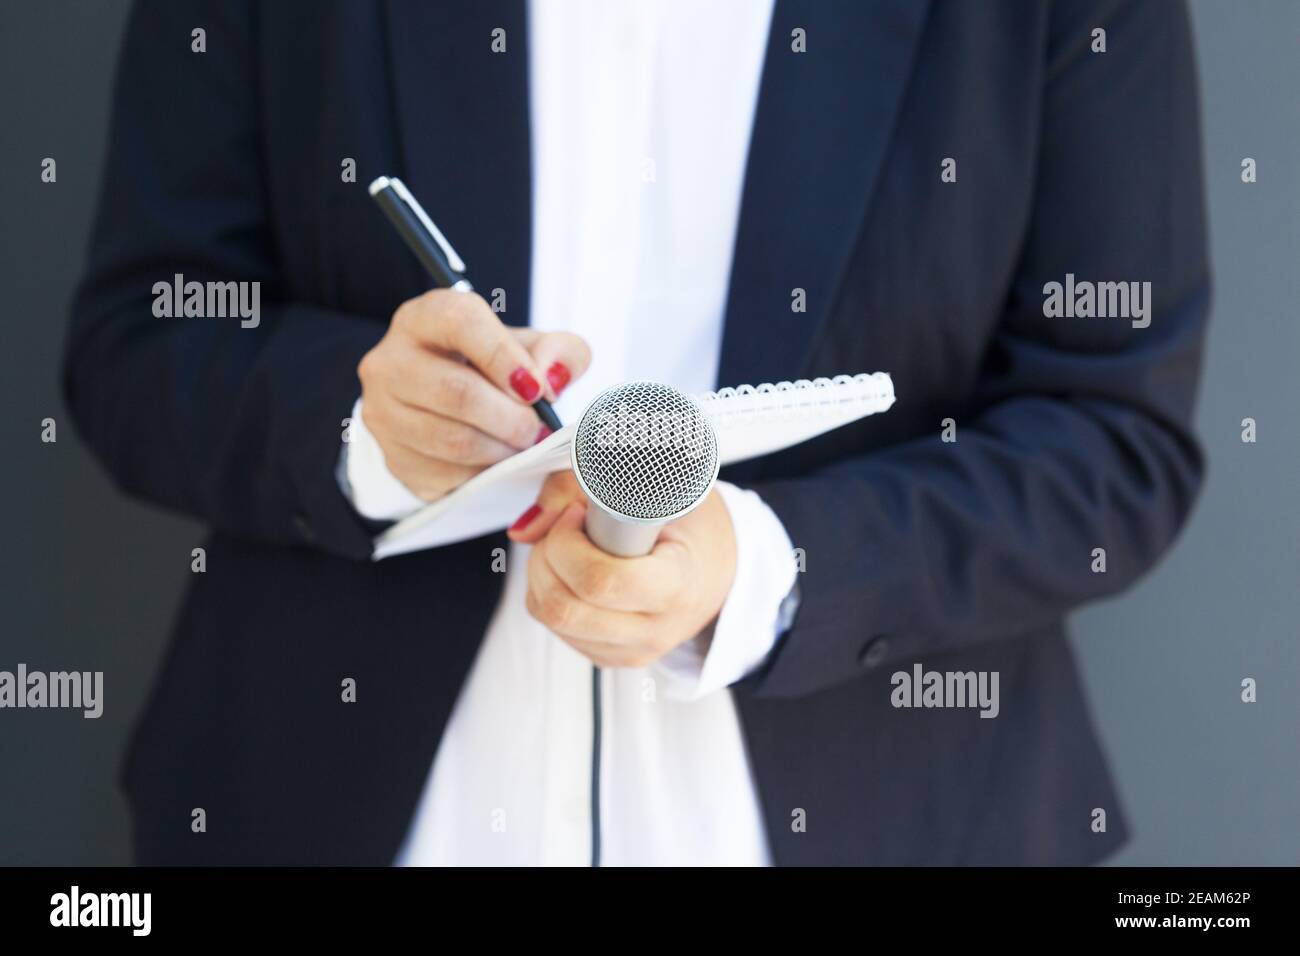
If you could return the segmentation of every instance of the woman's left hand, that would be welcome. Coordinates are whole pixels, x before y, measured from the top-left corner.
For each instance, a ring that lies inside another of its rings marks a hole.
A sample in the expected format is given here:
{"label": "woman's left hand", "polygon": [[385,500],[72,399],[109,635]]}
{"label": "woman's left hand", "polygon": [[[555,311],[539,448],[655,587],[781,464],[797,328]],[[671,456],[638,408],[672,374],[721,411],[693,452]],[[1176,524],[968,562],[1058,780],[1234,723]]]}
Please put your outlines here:
{"label": "woman's left hand", "polygon": [[550,475],[537,500],[507,532],[513,541],[534,545],[528,563],[527,609],[532,616],[599,667],[645,667],[705,630],[715,621],[731,589],[736,567],[735,536],[728,510],[716,488],[689,514],[665,526],[652,552],[644,557],[625,558],[609,555],[595,546],[582,529],[588,502],[570,471]]}

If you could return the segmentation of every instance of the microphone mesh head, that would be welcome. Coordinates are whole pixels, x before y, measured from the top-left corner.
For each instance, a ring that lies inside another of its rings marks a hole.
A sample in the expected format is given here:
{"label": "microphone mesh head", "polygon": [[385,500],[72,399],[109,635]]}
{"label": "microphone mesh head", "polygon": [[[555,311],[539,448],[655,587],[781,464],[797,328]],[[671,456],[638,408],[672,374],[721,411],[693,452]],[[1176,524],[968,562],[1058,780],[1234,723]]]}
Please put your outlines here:
{"label": "microphone mesh head", "polygon": [[597,396],[580,419],[572,446],[574,472],[587,495],[613,514],[637,521],[668,520],[683,514],[705,498],[719,469],[717,438],[710,419],[692,399],[675,389],[655,382],[637,381],[614,387]]}

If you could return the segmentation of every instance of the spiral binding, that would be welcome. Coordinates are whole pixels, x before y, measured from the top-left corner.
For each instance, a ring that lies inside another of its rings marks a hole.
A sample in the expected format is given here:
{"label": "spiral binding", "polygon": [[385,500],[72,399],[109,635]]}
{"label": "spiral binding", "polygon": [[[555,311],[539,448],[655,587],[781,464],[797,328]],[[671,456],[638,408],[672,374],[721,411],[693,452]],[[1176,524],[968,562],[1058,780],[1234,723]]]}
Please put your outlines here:
{"label": "spiral binding", "polygon": [[878,372],[779,382],[737,386],[696,394],[694,398],[713,419],[734,423],[789,420],[848,411],[852,408],[882,410],[892,405],[895,396],[892,380],[887,373]]}

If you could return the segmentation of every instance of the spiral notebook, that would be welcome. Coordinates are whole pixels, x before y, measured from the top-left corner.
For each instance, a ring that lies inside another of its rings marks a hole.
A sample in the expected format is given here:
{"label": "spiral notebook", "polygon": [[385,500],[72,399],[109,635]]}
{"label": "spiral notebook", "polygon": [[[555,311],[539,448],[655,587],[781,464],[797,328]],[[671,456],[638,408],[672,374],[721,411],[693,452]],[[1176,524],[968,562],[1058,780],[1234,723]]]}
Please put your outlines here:
{"label": "spiral notebook", "polygon": [[[727,388],[692,396],[709,416],[717,434],[721,466],[776,452],[891,407],[895,399],[892,380],[886,372]],[[393,525],[375,540],[374,560],[448,544],[504,529],[533,501],[545,476],[570,467],[570,443],[577,424],[570,424],[537,445],[485,470],[449,494]]]}

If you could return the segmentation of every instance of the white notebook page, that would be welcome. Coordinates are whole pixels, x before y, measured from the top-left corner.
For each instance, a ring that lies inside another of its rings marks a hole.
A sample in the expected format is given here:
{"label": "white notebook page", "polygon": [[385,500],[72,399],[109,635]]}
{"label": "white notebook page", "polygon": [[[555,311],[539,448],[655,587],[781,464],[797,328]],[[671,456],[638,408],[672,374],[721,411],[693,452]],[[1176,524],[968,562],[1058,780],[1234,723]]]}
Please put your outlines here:
{"label": "white notebook page", "polygon": [[[718,437],[721,466],[782,450],[867,416],[888,410],[895,401],[893,383],[887,372],[728,388],[693,396],[710,418]],[[570,424],[535,446],[489,468],[444,497],[393,525],[375,540],[374,560],[449,544],[507,528],[533,501],[546,475],[570,467],[570,443],[577,424]]]}

